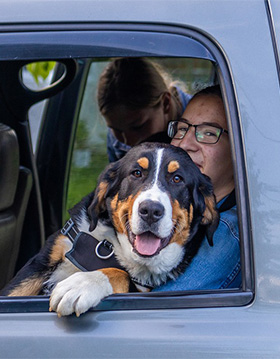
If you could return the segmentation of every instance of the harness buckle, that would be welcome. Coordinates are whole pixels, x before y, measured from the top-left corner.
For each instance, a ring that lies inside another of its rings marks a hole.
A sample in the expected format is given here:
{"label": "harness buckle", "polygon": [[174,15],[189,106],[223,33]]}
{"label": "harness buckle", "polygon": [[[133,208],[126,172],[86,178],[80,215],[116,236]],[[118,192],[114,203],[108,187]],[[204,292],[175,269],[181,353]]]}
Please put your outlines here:
{"label": "harness buckle", "polygon": [[[101,259],[109,259],[114,253],[113,245],[108,241],[106,240],[104,240],[99,242],[95,249],[95,252],[98,258],[99,257]],[[101,247],[102,246],[106,248],[106,249],[112,251],[107,255],[105,256],[99,253],[99,247]]]}
{"label": "harness buckle", "polygon": [[[75,226],[75,224],[71,218],[65,223],[65,224],[63,228],[61,229],[61,233],[66,236],[68,236],[73,242],[78,233],[78,232]],[[72,230],[73,230],[75,237],[69,232]]]}

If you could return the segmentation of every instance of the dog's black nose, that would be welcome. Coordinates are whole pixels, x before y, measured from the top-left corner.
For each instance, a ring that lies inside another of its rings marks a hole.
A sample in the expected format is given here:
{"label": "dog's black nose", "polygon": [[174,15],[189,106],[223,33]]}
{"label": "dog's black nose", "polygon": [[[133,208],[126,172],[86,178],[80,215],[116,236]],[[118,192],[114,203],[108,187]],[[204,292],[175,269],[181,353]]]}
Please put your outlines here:
{"label": "dog's black nose", "polygon": [[139,206],[138,212],[140,217],[149,224],[156,222],[162,218],[164,214],[164,206],[160,203],[155,201],[149,200],[144,200]]}

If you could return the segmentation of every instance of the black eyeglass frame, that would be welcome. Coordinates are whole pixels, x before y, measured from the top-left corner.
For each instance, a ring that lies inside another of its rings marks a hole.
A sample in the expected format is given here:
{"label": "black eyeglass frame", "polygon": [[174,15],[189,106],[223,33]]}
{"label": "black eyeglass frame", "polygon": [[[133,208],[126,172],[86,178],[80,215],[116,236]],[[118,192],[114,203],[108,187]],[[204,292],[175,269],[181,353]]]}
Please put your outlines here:
{"label": "black eyeglass frame", "polygon": [[[197,142],[200,143],[212,145],[212,144],[216,144],[219,140],[222,134],[224,133],[228,134],[229,133],[227,129],[226,131],[224,128],[212,125],[206,125],[216,129],[220,130],[220,132],[215,142],[207,142],[198,140],[198,135],[197,128],[201,126],[205,126],[205,124],[200,124],[194,125],[189,123],[186,119],[182,118],[178,119],[180,120],[173,120],[168,123],[168,128],[167,130],[168,136],[172,138],[173,139],[177,139],[182,140],[185,136],[187,132],[188,132],[190,127],[194,127],[195,129],[195,137]],[[186,130],[184,128],[185,132],[184,135],[180,138],[176,138],[175,136],[176,134],[173,136],[170,135],[172,123],[177,123],[181,122],[187,125],[188,126]]]}

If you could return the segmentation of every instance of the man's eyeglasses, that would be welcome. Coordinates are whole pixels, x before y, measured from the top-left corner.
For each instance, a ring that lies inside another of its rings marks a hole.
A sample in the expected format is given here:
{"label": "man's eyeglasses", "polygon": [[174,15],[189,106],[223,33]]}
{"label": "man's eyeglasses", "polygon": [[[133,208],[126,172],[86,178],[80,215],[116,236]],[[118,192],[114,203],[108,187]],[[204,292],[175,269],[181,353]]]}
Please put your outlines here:
{"label": "man's eyeglasses", "polygon": [[182,140],[184,138],[190,127],[195,127],[195,135],[197,142],[207,144],[214,144],[218,142],[220,138],[223,133],[228,133],[228,131],[222,128],[210,125],[205,124],[195,125],[188,123],[185,119],[181,118],[180,120],[170,121],[168,125],[168,136],[174,139]]}

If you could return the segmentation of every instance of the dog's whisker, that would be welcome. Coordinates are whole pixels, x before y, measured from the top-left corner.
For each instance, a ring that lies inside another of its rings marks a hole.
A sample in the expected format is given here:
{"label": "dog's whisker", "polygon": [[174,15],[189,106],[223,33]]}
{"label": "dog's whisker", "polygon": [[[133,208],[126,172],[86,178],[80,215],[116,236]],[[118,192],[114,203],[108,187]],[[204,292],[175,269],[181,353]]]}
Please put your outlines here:
{"label": "dog's whisker", "polygon": [[130,221],[126,221],[125,223],[125,227],[128,231],[130,229],[129,222]]}
{"label": "dog's whisker", "polygon": [[179,235],[179,236],[183,238],[184,237],[184,233],[183,232],[184,228],[182,224],[180,222],[176,222],[172,230],[173,234],[172,232],[173,235],[176,231]]}
{"label": "dog's whisker", "polygon": [[124,213],[120,218],[120,221],[125,224],[125,223],[128,221],[124,219],[127,217],[128,217],[128,213]]}
{"label": "dog's whisker", "polygon": [[174,219],[172,219],[173,227],[172,232],[173,230],[173,234],[175,231],[179,231],[183,228],[182,227],[181,223]]}

